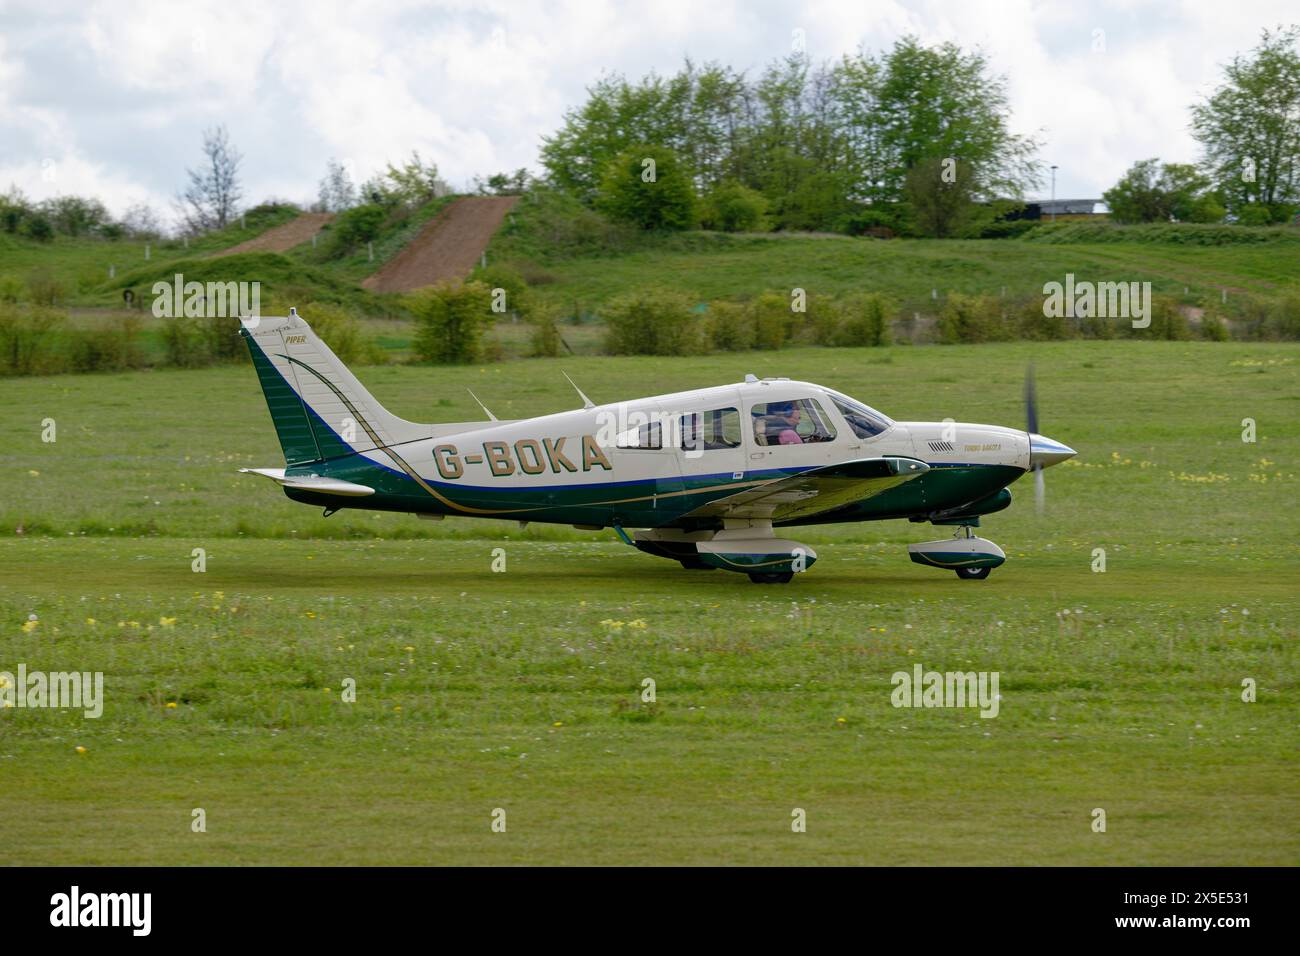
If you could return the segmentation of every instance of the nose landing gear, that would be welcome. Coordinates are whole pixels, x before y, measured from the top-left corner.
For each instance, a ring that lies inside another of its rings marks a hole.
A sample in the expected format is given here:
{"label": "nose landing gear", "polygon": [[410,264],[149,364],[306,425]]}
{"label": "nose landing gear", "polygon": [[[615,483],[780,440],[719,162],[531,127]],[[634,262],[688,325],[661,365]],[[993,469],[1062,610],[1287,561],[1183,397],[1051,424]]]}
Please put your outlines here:
{"label": "nose landing gear", "polygon": [[793,578],[794,571],[785,571],[783,572],[749,572],[748,575],[751,581],[758,584],[780,584],[789,583]]}

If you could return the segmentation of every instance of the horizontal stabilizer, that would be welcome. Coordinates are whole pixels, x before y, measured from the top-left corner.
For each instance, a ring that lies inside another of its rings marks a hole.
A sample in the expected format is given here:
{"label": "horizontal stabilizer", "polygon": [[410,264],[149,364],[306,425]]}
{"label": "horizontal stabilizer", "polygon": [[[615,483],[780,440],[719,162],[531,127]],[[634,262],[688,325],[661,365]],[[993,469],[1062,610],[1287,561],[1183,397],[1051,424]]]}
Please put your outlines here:
{"label": "horizontal stabilizer", "polygon": [[241,468],[240,472],[260,475],[268,478],[286,488],[317,493],[353,497],[359,497],[374,494],[376,490],[370,487],[338,479],[308,475],[286,475],[284,468],[269,468],[257,469]]}

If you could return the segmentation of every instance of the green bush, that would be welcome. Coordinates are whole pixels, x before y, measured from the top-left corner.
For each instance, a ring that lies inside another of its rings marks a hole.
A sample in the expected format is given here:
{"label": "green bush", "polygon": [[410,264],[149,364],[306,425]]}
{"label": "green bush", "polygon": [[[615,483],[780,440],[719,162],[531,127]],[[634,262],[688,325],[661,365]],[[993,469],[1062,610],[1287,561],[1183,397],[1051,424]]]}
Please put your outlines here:
{"label": "green bush", "polygon": [[7,194],[0,194],[0,230],[9,234],[14,234],[18,233],[25,217],[31,213],[30,203],[14,188]]}
{"label": "green bush", "polygon": [[550,284],[557,281],[557,276],[534,261],[529,259],[519,260],[513,265],[529,287]]}
{"label": "green bush", "polygon": [[23,220],[19,228],[19,232],[28,238],[42,242],[51,242],[54,236],[54,229],[49,219],[41,213],[33,213]]}
{"label": "green bush", "polygon": [[695,199],[692,178],[683,161],[669,148],[652,145],[637,145],[625,150],[612,160],[604,172],[597,196],[597,208],[616,221],[627,223],[641,230],[678,230],[690,228],[695,224]]}
{"label": "green bush", "polygon": [[970,296],[952,292],[948,297],[939,315],[938,326],[940,340],[946,344],[987,342],[1005,340],[1011,338],[1009,324],[1005,316],[1001,300],[988,296]]}
{"label": "green bush", "polygon": [[[1241,339],[1256,341],[1269,337],[1274,307],[1274,301],[1251,295],[1242,295],[1235,299],[1238,335]],[[1216,307],[1218,301],[1207,301],[1204,306],[1208,310]]]}
{"label": "green bush", "polygon": [[1300,242],[1300,230],[1281,226],[1250,226],[1239,224],[1160,223],[1124,225],[1105,221],[1093,222],[1041,223],[1023,237],[1027,241],[1053,244],[1096,243],[1150,243],[1207,246],[1265,243],[1291,244]]}
{"label": "green bush", "polygon": [[463,284],[445,283],[415,292],[406,298],[406,305],[418,324],[413,348],[420,360],[446,364],[469,364],[484,358],[483,331],[492,318],[490,289],[479,282],[471,281]]}
{"label": "green bush", "polygon": [[842,215],[834,224],[835,231],[853,235],[865,235],[880,238],[891,238],[900,231],[900,210],[891,204],[856,208]]}
{"label": "green bush", "polygon": [[[170,367],[183,368],[205,367],[215,363],[248,362],[248,351],[239,334],[239,321],[223,317],[189,317],[178,315],[161,319],[160,335],[164,351],[163,364]],[[277,308],[273,297],[263,303],[262,315],[287,314],[287,308]]]}
{"label": "green bush", "polygon": [[1274,222],[1270,207],[1264,204],[1247,204],[1239,208],[1237,221],[1239,225],[1249,227],[1267,226]]}
{"label": "green bush", "polygon": [[140,367],[145,364],[140,345],[141,320],[138,316],[128,315],[119,318],[106,328],[79,330],[69,335],[68,361],[73,372],[119,371]]}
{"label": "green bush", "polygon": [[329,237],[325,252],[327,258],[337,258],[347,255],[364,244],[377,238],[389,217],[389,210],[383,206],[369,204],[354,207],[338,215],[328,227]]}
{"label": "green bush", "polygon": [[754,332],[754,347],[763,350],[774,350],[782,348],[790,338],[797,320],[804,317],[792,311],[792,297],[782,292],[769,291],[761,294],[748,302],[748,310]]}
{"label": "green bush", "polygon": [[805,313],[794,313],[794,320],[789,328],[789,343],[822,345],[826,346],[833,345],[835,337],[845,318],[845,300],[831,295],[808,294],[805,305]]}
{"label": "green bush", "polygon": [[211,364],[212,359],[206,338],[199,319],[178,315],[166,317],[161,320],[161,329],[160,334],[164,350],[164,361],[166,365],[178,368],[196,368]]}
{"label": "green bush", "polygon": [[1074,337],[1075,331],[1070,319],[1064,316],[1050,316],[1045,314],[1043,300],[1036,298],[1031,298],[1018,306],[1015,310],[1014,326],[1017,337],[1027,340],[1061,340]]}
{"label": "green bush", "polygon": [[710,348],[717,351],[741,351],[753,348],[755,339],[754,324],[745,307],[739,304],[730,302],[715,302],[710,304],[705,323],[707,341]]}
{"label": "green bush", "polygon": [[894,310],[888,299],[880,293],[863,293],[845,298],[841,304],[839,321],[831,337],[831,344],[838,346],[860,347],[864,346],[875,347],[888,345],[890,341],[890,319]]}
{"label": "green bush", "polygon": [[1202,338],[1209,341],[1228,341],[1230,337],[1228,328],[1224,320],[1218,314],[1206,311],[1202,316],[1200,332]]}
{"label": "green bush", "polygon": [[690,297],[676,290],[650,288],[623,295],[610,301],[602,312],[608,328],[605,347],[609,354],[684,355],[697,354],[703,350],[703,324],[693,309],[694,303]]}
{"label": "green bush", "polygon": [[854,211],[846,198],[846,184],[841,174],[815,168],[811,160],[790,155],[788,150],[777,150],[771,160],[777,169],[784,170],[777,173],[778,177],[790,176],[785,185],[767,192],[773,203],[769,214],[774,229],[784,231],[827,231]]}
{"label": "green bush", "polygon": [[40,269],[31,273],[28,278],[27,283],[30,301],[35,305],[49,307],[54,307],[62,303],[66,297],[66,290],[63,284],[48,269]]}
{"label": "green bush", "polygon": [[701,206],[701,224],[703,228],[727,232],[748,231],[758,231],[766,228],[767,200],[762,194],[732,179],[718,184],[708,195]]}
{"label": "green bush", "polygon": [[51,347],[57,330],[67,317],[62,313],[42,306],[20,306],[10,303],[0,303],[0,374],[23,375],[65,370],[66,362],[57,356]]}
{"label": "green bush", "polygon": [[1039,225],[1038,221],[1030,220],[1000,220],[984,225],[979,232],[979,238],[990,239],[1019,238],[1029,233]]}
{"label": "green bush", "polygon": [[540,357],[556,357],[560,354],[562,342],[557,320],[557,311],[549,306],[532,310],[528,318],[531,327],[529,356]]}
{"label": "green bush", "polygon": [[1153,296],[1151,302],[1150,326],[1145,329],[1133,329],[1130,322],[1122,324],[1132,336],[1169,340],[1185,340],[1191,337],[1190,330],[1185,316],[1175,299],[1167,296]]}
{"label": "green bush", "polygon": [[[1095,316],[1088,316],[1073,320],[1077,323],[1080,334],[1083,338],[1092,339],[1107,340],[1115,338],[1117,334],[1117,325],[1114,319]],[[1132,329],[1126,321],[1125,327]]]}
{"label": "green bush", "polygon": [[[531,286],[555,279],[538,267],[525,268],[522,260],[545,261],[558,258],[616,254],[634,247],[638,240],[638,231],[625,224],[612,222],[600,213],[584,205],[574,196],[546,186],[535,186],[519,200],[512,217],[497,231],[488,252],[518,263]],[[530,272],[543,274],[544,278],[535,278]]]}
{"label": "green bush", "polygon": [[24,285],[17,277],[10,275],[0,276],[0,303],[17,303],[22,297]]}
{"label": "green bush", "polygon": [[471,275],[472,279],[481,283],[491,290],[501,289],[504,294],[504,314],[517,313],[521,316],[527,316],[529,309],[528,285],[521,273],[515,269],[502,265],[491,265],[486,267],[477,267]]}
{"label": "green bush", "polygon": [[1270,338],[1285,340],[1300,340],[1300,295],[1291,292],[1275,302],[1272,307],[1266,325],[1266,332]]}

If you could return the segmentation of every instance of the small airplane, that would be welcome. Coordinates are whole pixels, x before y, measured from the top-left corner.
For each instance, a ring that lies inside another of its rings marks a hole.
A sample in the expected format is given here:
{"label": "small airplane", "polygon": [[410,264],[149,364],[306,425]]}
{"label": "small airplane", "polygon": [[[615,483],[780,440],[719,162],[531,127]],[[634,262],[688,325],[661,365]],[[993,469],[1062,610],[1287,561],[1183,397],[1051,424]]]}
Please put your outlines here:
{"label": "small airplane", "polygon": [[284,468],[240,469],[273,480],[294,501],[323,507],[326,516],[348,507],[407,513],[438,521],[448,515],[570,525],[582,530],[613,529],[625,543],[693,570],[721,569],[747,574],[755,583],[786,583],[818,559],[814,549],[776,533],[797,526],[890,519],[955,527],[955,537],[909,545],[910,558],[920,564],[953,570],[962,579],[983,579],[1006,559],[1001,547],[972,533],[982,516],[1002,510],[1012,502],[1007,486],[1033,471],[1041,510],[1043,469],[1075,456],[1074,449],[1039,434],[1032,373],[1026,382],[1027,429],[952,422],[898,422],[846,395],[812,383],[749,375],[737,383],[596,406],[577,388],[581,409],[525,419],[500,421],[485,407],[488,420],[418,425],[387,412],[292,308],[289,316],[243,319],[240,325],[287,461]]}

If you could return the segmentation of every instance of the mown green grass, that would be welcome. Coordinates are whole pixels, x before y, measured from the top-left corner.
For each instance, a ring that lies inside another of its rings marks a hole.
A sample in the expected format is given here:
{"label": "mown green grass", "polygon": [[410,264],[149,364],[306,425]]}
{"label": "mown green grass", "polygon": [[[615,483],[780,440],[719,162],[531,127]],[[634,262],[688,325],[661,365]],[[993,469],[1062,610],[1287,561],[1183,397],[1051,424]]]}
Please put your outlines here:
{"label": "mown green grass", "polygon": [[[395,413],[426,421],[475,416],[467,384],[502,417],[573,407],[562,366],[599,402],[738,378],[744,371],[807,378],[846,390],[898,417],[1020,423],[1020,381],[1027,358],[1037,360],[1043,431],[1080,449],[1079,462],[1048,471],[1048,511],[1038,517],[1019,484],[1012,509],[987,519],[982,532],[1006,547],[1010,561],[981,584],[908,563],[903,544],[948,532],[901,522],[798,531],[822,559],[789,586],[761,588],[721,572],[687,572],[595,533],[361,514],[324,519],[236,467],[281,463],[267,414],[248,368],[7,381],[0,400],[8,442],[0,463],[0,668],[104,670],[108,704],[100,721],[51,710],[0,713],[0,838],[19,861],[57,863],[776,863],[1293,864],[1300,858],[1296,614],[1297,346],[1077,341],[1071,344],[782,352],[675,360],[581,358],[463,369],[373,368],[359,375]],[[890,676],[919,662],[928,669],[999,671],[1002,712],[894,709]],[[1259,443],[1240,442],[1243,417],[1257,419]],[[189,832],[193,808],[207,811],[208,833]],[[808,833],[790,833],[794,807],[808,812]],[[57,420],[58,442],[40,442],[42,418]],[[192,548],[207,549],[207,573],[191,571]],[[1239,700],[1245,677],[1258,681],[1258,702]],[[1091,832],[1095,807],[1107,810],[1108,833]],[[507,833],[489,830],[496,807],[507,810]],[[356,680],[356,703],[339,700],[344,678]],[[505,548],[506,572],[492,573],[493,548]],[[1090,570],[1097,547],[1107,549],[1106,573]],[[644,678],[656,681],[655,704],[640,700]]]}

